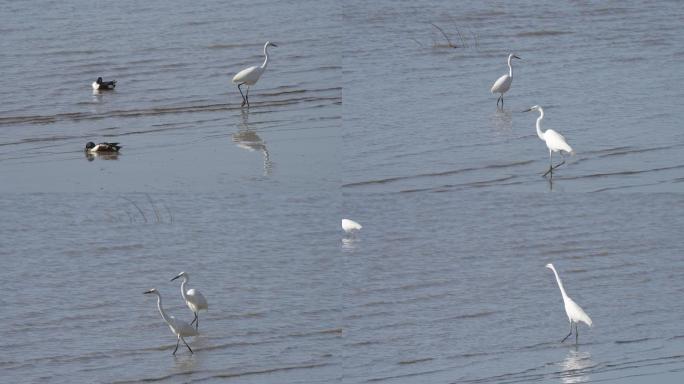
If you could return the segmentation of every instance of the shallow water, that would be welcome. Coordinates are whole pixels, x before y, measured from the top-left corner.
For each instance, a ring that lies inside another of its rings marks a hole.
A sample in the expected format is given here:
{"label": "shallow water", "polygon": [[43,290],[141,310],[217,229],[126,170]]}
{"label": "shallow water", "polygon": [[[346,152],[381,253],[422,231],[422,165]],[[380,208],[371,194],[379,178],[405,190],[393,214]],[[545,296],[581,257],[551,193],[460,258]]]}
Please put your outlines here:
{"label": "shallow water", "polygon": [[[437,191],[484,190],[508,193],[516,191],[545,192],[551,187],[541,176],[548,167],[548,151],[535,132],[536,113],[520,113],[536,103],[546,108],[542,129],[552,128],[563,134],[578,153],[554,174],[553,191],[584,191],[684,192],[684,134],[680,126],[684,116],[680,104],[684,91],[675,85],[684,80],[680,62],[684,54],[680,20],[682,12],[679,2],[588,4],[581,1],[540,7],[538,2],[468,2],[468,6],[443,2],[439,5],[422,1],[400,2],[374,2],[372,6],[353,1],[345,8],[344,103],[345,183],[356,190],[381,191]],[[513,61],[513,85],[505,97],[503,111],[496,108],[496,96],[488,92],[496,79],[508,71],[506,57],[512,51],[523,59]],[[433,48],[433,40],[442,45],[443,37],[435,34],[431,22],[447,31],[460,48]]]}
{"label": "shallow water", "polygon": [[[341,40],[333,31],[341,10],[331,2],[282,3],[256,2],[240,6],[239,14],[221,1],[196,6],[178,2],[139,3],[135,2],[92,4],[81,0],[55,4],[47,14],[40,6],[13,4],[10,22],[4,26],[3,49],[10,72],[0,80],[0,159],[5,180],[0,191],[18,192],[125,191],[141,191],[226,190],[226,184],[268,178],[268,182],[286,184],[293,190],[304,185],[337,186],[336,158],[341,124],[340,54],[334,46]],[[229,81],[236,72],[249,66],[263,63],[263,44],[268,39],[280,45],[270,49],[270,63],[260,82],[250,92],[251,109],[240,109],[240,93]],[[124,147],[115,161],[99,158],[90,163],[82,151],[87,141],[120,141]],[[118,81],[115,91],[94,93],[89,84],[99,76]],[[54,38],[55,30],[69,30],[67,37]],[[100,23],[84,22],[107,14]],[[301,13],[303,9],[314,17],[311,21]],[[266,10],[274,16],[260,17]],[[306,20],[307,29],[297,27]],[[260,183],[247,189],[263,187]],[[24,86],[39,83],[40,87]]]}
{"label": "shallow water", "polygon": [[[0,79],[0,237],[2,295],[0,369],[3,379],[14,382],[117,382],[350,383],[679,382],[683,376],[684,242],[681,238],[684,170],[681,98],[682,70],[681,6],[676,2],[568,4],[393,1],[252,2],[243,4],[164,2],[93,3],[74,0],[47,4],[3,3],[2,47],[5,72]],[[190,343],[196,354],[181,348],[173,358],[174,338],[158,315],[155,300],[141,292],[158,287],[168,313],[189,321],[193,316],[181,301],[178,281],[168,281],[183,269],[191,274],[190,286],[204,291],[211,309],[201,315],[201,335]],[[578,153],[554,173],[553,183],[541,176],[548,166],[548,152],[534,131],[535,113],[518,113],[536,103],[545,107],[544,127],[561,131]],[[568,332],[561,296],[547,262],[554,262],[569,294],[591,315],[595,327],[580,326],[579,346],[558,342]],[[240,109],[240,95],[229,80],[240,68],[261,63],[264,41],[276,42],[267,72],[250,94],[251,109]],[[501,111],[488,88],[505,70],[509,50],[524,58],[514,64],[514,82]],[[86,141],[118,141],[125,147],[119,156],[89,158],[81,151]],[[365,226],[357,237],[341,237],[339,218],[355,218]],[[116,91],[94,94],[89,85],[96,76],[119,80]],[[431,22],[444,29],[458,48],[446,48]]]}
{"label": "shallow water", "polygon": [[[610,379],[684,369],[684,339],[680,324],[682,301],[674,299],[684,291],[680,214],[671,209],[684,203],[680,194],[626,194],[616,198],[611,194],[566,194],[560,201],[555,194],[520,193],[514,194],[460,192],[458,197],[451,193],[346,195],[346,209],[365,221],[364,231],[355,242],[342,243],[345,256],[344,371],[350,382],[441,383],[490,382],[581,382],[599,378]],[[552,272],[544,267],[549,261],[555,264],[570,296],[593,318],[594,327],[580,326],[579,346],[558,343],[569,332],[562,301]]]}
{"label": "shallow water", "polygon": [[[328,203],[331,198],[326,192],[266,198],[238,192],[218,194],[54,194],[4,195],[0,206],[5,218],[2,222],[4,266],[0,276],[6,283],[0,318],[4,325],[0,368],[8,381],[99,382],[136,382],[140,380],[199,381],[220,382],[229,377],[236,382],[295,382],[299,381],[322,382],[338,375],[335,351],[341,337],[338,300],[329,300],[339,294],[336,277],[342,262],[328,251],[337,239],[335,229],[325,227],[326,217],[338,214]],[[183,348],[172,358],[175,340],[157,312],[155,299],[141,293],[150,288],[160,289],[167,312],[189,322],[193,315],[181,301],[178,281],[168,281],[183,269],[190,273],[190,286],[202,290],[209,302],[209,311],[200,315],[200,336],[190,343],[196,354],[191,355]]]}

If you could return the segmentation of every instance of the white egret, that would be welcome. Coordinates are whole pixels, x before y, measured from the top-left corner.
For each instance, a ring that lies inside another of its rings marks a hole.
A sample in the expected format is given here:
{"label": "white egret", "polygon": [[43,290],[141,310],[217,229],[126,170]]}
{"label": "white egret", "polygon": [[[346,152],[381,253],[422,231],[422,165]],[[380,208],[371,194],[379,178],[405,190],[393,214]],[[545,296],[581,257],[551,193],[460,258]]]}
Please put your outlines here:
{"label": "white egret", "polygon": [[167,324],[171,330],[177,337],[177,345],[173,352],[175,354],[179,346],[181,339],[192,354],[193,352],[183,337],[197,336],[198,332],[191,325],[184,321],[176,319],[172,316],[167,315],[162,306],[162,299],[160,293],[155,289],[151,289],[143,293],[146,294],[155,294],[158,298],[157,303],[158,309],[163,319]]}
{"label": "white egret", "polygon": [[553,271],[562,295],[565,309],[570,325],[570,332],[566,337],[561,340],[561,343],[565,341],[568,337],[572,335],[572,326],[575,325],[576,345],[578,340],[578,331],[577,324],[582,322],[591,327],[592,325],[592,319],[585,313],[583,309],[568,296],[565,291],[561,280],[553,264],[550,263],[545,266]]}
{"label": "white egret", "polygon": [[353,233],[362,229],[362,227],[359,223],[349,219],[342,219],[341,224],[343,230],[347,233]]}
{"label": "white egret", "polygon": [[[565,137],[550,128],[543,132],[541,130],[541,122],[544,116],[544,112],[542,107],[538,105],[535,105],[523,112],[535,111],[539,111],[540,114],[536,122],[536,131],[539,138],[545,142],[549,150],[550,164],[549,170],[543,175],[545,176],[550,173],[553,177],[553,169],[557,168],[565,163],[565,160],[561,151],[565,151],[573,156],[575,152],[571,146],[566,141]],[[552,152],[559,152],[562,158],[562,162],[554,166],[552,162]]]}
{"label": "white egret", "polygon": [[193,289],[187,289],[186,285],[189,280],[189,275],[185,272],[181,272],[175,277],[171,281],[176,280],[174,279],[182,278],[183,280],[181,284],[181,294],[186,304],[191,310],[194,314],[194,320],[189,324],[191,325],[196,322],[196,329],[198,329],[199,321],[198,316],[198,312],[202,310],[208,310],[208,305],[207,301],[203,295],[199,290]]}
{"label": "white egret", "polygon": [[501,100],[501,105],[503,109],[503,99],[504,93],[510,89],[512,82],[512,77],[513,75],[511,62],[512,58],[521,59],[521,58],[511,53],[508,57],[508,61],[509,73],[501,76],[492,86],[491,91],[494,94],[498,93],[501,95],[497,100],[497,107],[499,102]]}
{"label": "white egret", "polygon": [[[247,105],[249,108],[248,92],[249,94],[249,87],[255,84],[266,69],[269,57],[268,52],[268,47],[270,46],[277,47],[277,45],[267,41],[264,46],[264,50],[265,60],[261,66],[253,66],[242,70],[233,77],[232,82],[237,85],[243,99],[241,106]],[[247,86],[246,96],[242,93],[241,86],[246,84]]]}

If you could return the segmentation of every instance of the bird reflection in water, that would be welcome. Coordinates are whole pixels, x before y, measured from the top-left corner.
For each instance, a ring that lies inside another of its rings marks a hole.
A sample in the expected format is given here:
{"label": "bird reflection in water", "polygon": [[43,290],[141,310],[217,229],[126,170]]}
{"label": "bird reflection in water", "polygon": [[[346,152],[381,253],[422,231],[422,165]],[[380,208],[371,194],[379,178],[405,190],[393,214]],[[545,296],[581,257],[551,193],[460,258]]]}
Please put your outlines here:
{"label": "bird reflection in water", "polygon": [[569,351],[567,356],[560,364],[562,370],[561,373],[561,379],[562,383],[570,384],[575,383],[581,383],[590,381],[590,377],[588,373],[592,366],[594,365],[589,352],[581,352],[574,348]]}
{"label": "bird reflection in water", "polygon": [[85,156],[88,161],[94,161],[96,158],[102,160],[118,160],[119,154],[117,153],[97,153],[85,152]]}
{"label": "bird reflection in water", "polygon": [[344,237],[341,239],[342,243],[342,250],[346,252],[351,252],[355,251],[357,247],[360,240],[359,238],[351,237]]}
{"label": "bird reflection in water", "polygon": [[491,114],[491,119],[493,127],[498,131],[504,131],[508,132],[512,130],[512,114],[510,110],[505,110],[497,108],[496,112],[492,116]]}
{"label": "bird reflection in water", "polygon": [[263,162],[264,176],[268,176],[272,173],[273,164],[270,158],[270,154],[266,145],[262,138],[255,132],[250,129],[248,123],[248,116],[249,112],[242,111],[242,122],[238,131],[232,134],[232,141],[239,147],[253,152],[257,151],[262,153],[263,157]]}

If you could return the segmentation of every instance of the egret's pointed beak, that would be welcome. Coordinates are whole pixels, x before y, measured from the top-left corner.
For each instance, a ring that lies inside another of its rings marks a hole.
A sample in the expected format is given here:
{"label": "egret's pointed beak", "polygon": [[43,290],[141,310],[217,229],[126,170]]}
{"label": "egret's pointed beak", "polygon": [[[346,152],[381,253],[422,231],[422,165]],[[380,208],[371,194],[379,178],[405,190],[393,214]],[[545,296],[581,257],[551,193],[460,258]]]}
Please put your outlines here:
{"label": "egret's pointed beak", "polygon": [[527,112],[532,111],[532,108],[529,108],[523,111],[520,112],[524,112],[522,113]]}
{"label": "egret's pointed beak", "polygon": [[148,294],[153,293],[153,290],[150,290],[143,292],[143,294]]}
{"label": "egret's pointed beak", "polygon": [[277,45],[273,43],[269,44],[274,47],[277,47]]}
{"label": "egret's pointed beak", "polygon": [[173,281],[182,276],[183,275],[179,275],[175,277],[170,280],[171,281]]}
{"label": "egret's pointed beak", "polygon": [[514,58],[522,60],[521,58],[515,55],[513,55],[513,59]]}

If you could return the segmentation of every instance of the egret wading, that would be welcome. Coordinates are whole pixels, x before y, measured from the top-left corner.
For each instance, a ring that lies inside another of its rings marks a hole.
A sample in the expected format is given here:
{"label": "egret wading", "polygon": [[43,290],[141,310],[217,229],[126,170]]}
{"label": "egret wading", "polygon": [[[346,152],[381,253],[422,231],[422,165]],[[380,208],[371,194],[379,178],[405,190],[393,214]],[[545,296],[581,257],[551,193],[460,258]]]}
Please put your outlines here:
{"label": "egret wading", "polygon": [[[265,60],[261,66],[253,66],[242,70],[233,77],[232,82],[237,85],[243,100],[241,106],[247,105],[249,108],[249,98],[248,100],[249,87],[255,84],[266,69],[269,58],[268,50],[269,46],[277,47],[277,45],[267,41],[264,46],[264,50]],[[247,85],[246,95],[242,93],[241,86],[243,85]]]}
{"label": "egret wading", "polygon": [[163,319],[177,338],[177,345],[173,352],[174,356],[175,355],[181,339],[191,353],[194,353],[185,340],[184,337],[197,336],[198,332],[191,325],[184,321],[176,319],[173,316],[167,315],[162,306],[162,299],[160,293],[155,289],[151,289],[143,293],[146,294],[153,294],[157,296],[157,303],[158,309]]}
{"label": "egret wading", "polygon": [[572,333],[573,323],[575,326],[576,345],[578,341],[578,330],[577,325],[581,322],[591,327],[593,323],[591,319],[578,304],[573,301],[566,293],[562,282],[553,264],[550,263],[545,266],[553,271],[562,295],[565,309],[570,325],[570,332],[566,337],[561,340],[561,343],[565,341]]}
{"label": "egret wading", "polygon": [[362,227],[359,223],[349,219],[342,219],[341,224],[342,228],[345,232],[349,234],[353,234],[355,232],[359,231],[363,228]]}
{"label": "egret wading", "polygon": [[503,99],[504,94],[510,89],[512,82],[512,78],[513,74],[511,62],[513,58],[520,59],[521,61],[521,58],[511,53],[508,57],[508,61],[509,73],[505,74],[498,78],[491,88],[491,93],[495,94],[499,93],[500,95],[497,101],[497,108],[500,100],[502,109],[503,108],[504,98]]}
{"label": "egret wading", "polygon": [[[543,176],[551,173],[551,178],[553,175],[553,170],[557,168],[565,163],[565,158],[563,157],[562,150],[572,155],[576,152],[573,149],[567,142],[564,136],[557,132],[551,129],[544,131],[541,130],[541,122],[544,116],[544,112],[542,107],[538,105],[535,105],[523,112],[538,111],[540,114],[536,122],[536,131],[539,138],[546,143],[546,145],[549,150],[550,168]],[[558,152],[561,156],[562,162],[554,166],[552,160],[552,152]]]}
{"label": "egret wading", "polygon": [[181,294],[186,304],[194,314],[194,320],[189,324],[191,325],[196,322],[196,329],[198,329],[199,323],[198,312],[202,310],[208,310],[208,305],[207,301],[203,295],[199,290],[187,288],[187,284],[189,280],[189,276],[186,272],[182,272],[175,276],[171,281],[181,278],[183,279],[181,285]]}

